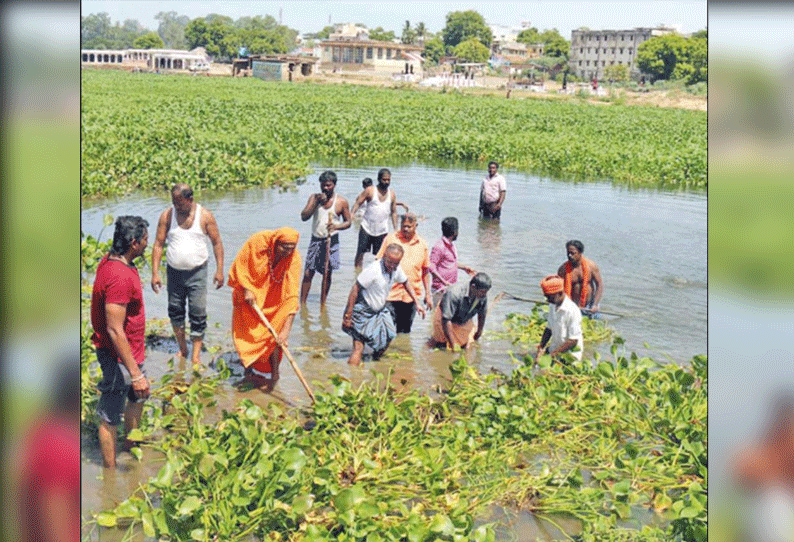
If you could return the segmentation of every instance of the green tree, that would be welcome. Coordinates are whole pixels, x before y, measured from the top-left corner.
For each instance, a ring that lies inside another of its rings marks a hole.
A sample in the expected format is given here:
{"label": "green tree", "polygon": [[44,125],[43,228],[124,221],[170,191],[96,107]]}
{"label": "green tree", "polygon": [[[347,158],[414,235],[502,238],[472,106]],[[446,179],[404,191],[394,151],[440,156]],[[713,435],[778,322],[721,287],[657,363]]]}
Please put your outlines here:
{"label": "green tree", "polygon": [[416,25],[415,29],[417,36],[417,40],[421,46],[423,45],[429,33],[424,23],[420,22]]}
{"label": "green tree", "polygon": [[444,43],[447,47],[454,47],[463,42],[471,38],[477,38],[485,47],[489,49],[493,40],[493,36],[492,32],[485,22],[484,17],[474,10],[448,13],[446,17],[446,25],[442,31],[442,35]]}
{"label": "green tree", "polygon": [[605,79],[610,80],[616,82],[620,82],[627,81],[629,76],[629,72],[628,65],[624,64],[614,64],[604,68],[604,75]]}
{"label": "green tree", "polygon": [[284,54],[295,48],[298,31],[279,24],[271,15],[264,16],[242,17],[234,22],[234,32],[230,33],[225,39],[228,44],[234,43],[235,53],[241,45],[246,48],[250,54]]}
{"label": "green tree", "polygon": [[654,37],[641,44],[637,49],[637,65],[641,71],[649,74],[654,79],[670,80],[675,79],[682,79],[691,84],[705,79],[707,72],[707,46],[705,38],[686,38],[677,34],[667,34]]}
{"label": "green tree", "polygon": [[373,30],[370,30],[369,35],[371,40],[381,41],[385,41],[390,42],[395,40],[396,38],[394,31],[389,31],[387,32],[380,26]]}
{"label": "green tree", "polygon": [[197,47],[203,47],[209,55],[219,60],[231,60],[237,53],[239,45],[239,37],[230,17],[211,14],[204,18],[197,18],[190,21],[185,29],[185,38],[190,49]]}
{"label": "green tree", "polygon": [[439,37],[435,37],[428,40],[424,43],[423,55],[426,60],[434,63],[438,63],[440,58],[445,55],[445,49],[443,41]]}
{"label": "green tree", "polygon": [[516,41],[526,44],[536,44],[541,42],[539,30],[535,27],[531,27],[521,31],[517,36]]}
{"label": "green tree", "polygon": [[544,46],[544,56],[563,57],[567,61],[569,54],[570,44],[559,32],[556,28],[539,32],[537,28],[532,27],[522,31],[517,37],[517,41],[526,44],[533,44],[542,43]]}
{"label": "green tree", "polygon": [[156,49],[164,47],[164,42],[157,32],[151,31],[135,39],[133,43],[133,48],[140,49]]}
{"label": "green tree", "polygon": [[211,40],[207,24],[203,18],[197,18],[190,21],[186,27],[184,33],[188,48],[192,49],[196,47],[206,47]]}
{"label": "green tree", "polygon": [[685,57],[678,61],[673,71],[673,79],[684,79],[687,84],[693,84],[698,82],[707,80],[707,40],[703,38],[687,39],[688,46]]}
{"label": "green tree", "polygon": [[138,20],[132,19],[126,19],[122,25],[122,29],[125,34],[136,37],[139,37],[149,32],[149,30],[144,27],[140,24]]}
{"label": "green tree", "polygon": [[190,20],[188,16],[183,15],[179,15],[174,11],[160,12],[154,18],[159,21],[157,33],[163,40],[165,47],[176,49],[185,49],[189,47],[185,38],[185,30]]}
{"label": "green tree", "polygon": [[109,14],[105,12],[95,14],[91,14],[81,18],[81,47],[87,49],[105,49],[109,48],[106,43],[109,29],[111,26],[111,20]]}
{"label": "green tree", "polygon": [[546,56],[558,57],[562,57],[566,60],[569,58],[570,44],[559,32],[556,28],[550,30],[546,30],[539,35],[540,40],[545,46],[544,48]]}
{"label": "green tree", "polygon": [[641,44],[637,49],[637,65],[640,70],[651,75],[653,79],[659,79],[668,80],[672,79],[676,64],[685,57],[688,46],[686,39],[677,34],[667,34],[653,37]]}
{"label": "green tree", "polygon": [[475,62],[479,63],[486,62],[490,55],[490,49],[484,45],[476,38],[469,38],[469,39],[457,45],[453,50],[455,55],[461,60],[465,62]]}
{"label": "green tree", "polygon": [[402,44],[414,44],[417,39],[417,31],[411,28],[410,21],[406,19],[406,24],[402,31],[401,40]]}
{"label": "green tree", "polygon": [[310,34],[309,36],[315,39],[320,39],[320,40],[329,38],[331,33],[335,31],[335,26],[326,26],[321,30],[314,34]]}
{"label": "green tree", "polygon": [[698,38],[691,38],[690,61],[693,67],[693,71],[689,83],[692,84],[702,81],[708,81],[708,45],[706,37]]}
{"label": "green tree", "polygon": [[692,34],[691,38],[700,38],[707,39],[707,29],[702,29]]}

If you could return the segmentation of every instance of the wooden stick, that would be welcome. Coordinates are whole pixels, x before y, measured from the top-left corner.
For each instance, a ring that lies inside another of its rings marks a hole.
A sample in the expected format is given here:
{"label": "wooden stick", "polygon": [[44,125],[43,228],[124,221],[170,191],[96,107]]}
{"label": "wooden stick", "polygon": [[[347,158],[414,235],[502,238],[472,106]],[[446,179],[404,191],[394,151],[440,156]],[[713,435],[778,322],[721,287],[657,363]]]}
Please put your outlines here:
{"label": "wooden stick", "polygon": [[[315,397],[311,389],[302,374],[298,366],[286,346],[282,346],[281,348],[295,371],[300,381],[310,397],[313,404],[315,401]],[[252,307],[272,334],[274,339],[278,340],[278,335],[274,328],[258,306],[252,303]]]}
{"label": "wooden stick", "polygon": [[[501,299],[506,296],[515,300],[534,303],[541,304],[548,304],[548,301],[543,301],[524,298],[518,297],[503,291],[497,297],[497,299]],[[593,314],[603,313],[604,314],[620,317],[624,317],[624,315],[599,309],[598,311],[593,311],[592,309],[582,308],[580,306],[580,310],[584,313]]]}
{"label": "wooden stick", "polygon": [[[329,278],[331,236],[331,232],[327,231],[326,251],[325,266],[324,265],[323,280],[321,286],[321,306],[325,301],[327,297],[329,288],[327,286],[327,282]],[[328,226],[332,225],[332,216],[329,211],[328,218]]]}

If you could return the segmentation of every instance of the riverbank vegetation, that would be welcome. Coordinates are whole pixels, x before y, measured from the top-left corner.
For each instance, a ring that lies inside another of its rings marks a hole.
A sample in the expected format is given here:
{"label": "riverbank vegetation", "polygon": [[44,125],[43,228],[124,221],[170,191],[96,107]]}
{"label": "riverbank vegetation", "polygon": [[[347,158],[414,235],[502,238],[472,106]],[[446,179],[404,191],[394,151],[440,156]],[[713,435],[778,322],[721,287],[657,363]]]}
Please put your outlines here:
{"label": "riverbank vegetation", "polygon": [[447,160],[483,164],[493,159],[507,169],[579,181],[604,180],[635,186],[702,189],[706,186],[706,112],[645,107],[601,106],[576,101],[534,100],[507,100],[502,97],[376,88],[363,86],[271,83],[249,78],[203,78],[97,70],[82,70],[81,177],[83,196],[121,195],[136,190],[163,190],[181,180],[198,189],[222,190],[247,186],[289,186],[307,175],[312,159],[354,160],[388,164],[393,162]]}
{"label": "riverbank vegetation", "polygon": [[[481,375],[462,358],[450,365],[453,381],[437,400],[419,391],[396,393],[383,375],[355,389],[342,377],[335,377],[311,409],[290,413],[274,402],[264,409],[247,400],[209,420],[214,387],[229,375],[223,366],[217,375],[176,384],[168,374],[148,402],[141,430],[135,435],[160,454],[162,465],[157,475],[141,484],[140,489],[113,509],[95,515],[96,525],[141,530],[146,536],[175,540],[344,540],[494,540],[499,525],[488,520],[496,509],[505,508],[515,513],[532,513],[553,525],[558,517],[574,517],[582,523],[577,540],[706,540],[706,359],[698,355],[686,369],[634,356],[615,355],[615,360],[558,365],[541,358],[539,371],[522,359],[512,374]],[[637,521],[650,510],[660,513],[659,521]]]}
{"label": "riverbank vegetation", "polygon": [[[142,443],[130,451],[138,460],[161,462],[158,473],[112,509],[100,511],[85,529],[120,529],[163,540],[299,540],[414,541],[447,540],[491,541],[504,538],[507,527],[497,519],[500,515],[531,514],[549,526],[573,518],[580,527],[564,529],[577,540],[705,540],[707,468],[706,409],[707,358],[696,355],[687,367],[660,363],[625,352],[617,338],[610,349],[612,358],[552,364],[549,356],[513,358],[513,372],[482,375],[462,357],[450,364],[450,384],[433,390],[395,389],[388,373],[356,387],[339,375],[317,388],[315,405],[289,410],[275,402],[262,407],[245,398],[229,410],[218,408],[215,399],[232,374],[220,356],[205,374],[169,370],[153,387],[152,397],[145,405],[141,427],[129,437]],[[95,441],[96,382],[100,379],[86,318],[81,341],[82,383],[82,429],[89,442]],[[517,345],[534,340],[539,319],[536,307],[531,315],[510,315],[505,328]],[[83,240],[85,253],[105,248],[93,238]],[[88,279],[83,288],[84,312],[90,295]]]}

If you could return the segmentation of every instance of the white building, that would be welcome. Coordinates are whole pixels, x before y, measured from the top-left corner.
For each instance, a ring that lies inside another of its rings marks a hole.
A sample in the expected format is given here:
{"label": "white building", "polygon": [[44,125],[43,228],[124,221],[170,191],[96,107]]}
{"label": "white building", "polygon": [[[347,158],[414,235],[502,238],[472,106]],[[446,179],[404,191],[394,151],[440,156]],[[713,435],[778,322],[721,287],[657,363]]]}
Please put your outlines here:
{"label": "white building", "polygon": [[630,78],[639,78],[640,72],[636,65],[636,55],[638,46],[652,37],[658,36],[675,32],[674,28],[663,26],[654,28],[635,28],[631,30],[573,30],[571,34],[571,42],[569,58],[570,71],[579,77],[588,80],[595,78],[599,80],[604,79],[605,68],[612,65],[627,65]]}
{"label": "white building", "polygon": [[186,70],[198,64],[209,63],[203,48],[197,48],[191,51],[164,49],[135,49],[111,50],[81,49],[81,65],[115,65],[159,70]]}
{"label": "white building", "polygon": [[370,72],[395,75],[400,74],[421,77],[423,58],[421,57],[422,47],[394,42],[369,40],[369,31],[365,28],[352,24],[341,24],[336,26],[335,32],[330,34],[329,39],[321,41],[320,68],[326,70],[357,72]]}

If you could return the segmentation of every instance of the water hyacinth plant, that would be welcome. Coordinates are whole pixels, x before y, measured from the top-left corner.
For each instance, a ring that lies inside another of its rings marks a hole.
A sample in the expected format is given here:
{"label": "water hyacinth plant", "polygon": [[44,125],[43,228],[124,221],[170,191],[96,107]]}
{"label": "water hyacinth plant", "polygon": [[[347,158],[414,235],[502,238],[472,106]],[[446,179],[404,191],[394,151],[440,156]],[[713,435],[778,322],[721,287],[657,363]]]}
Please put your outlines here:
{"label": "water hyacinth plant", "polygon": [[[264,409],[245,399],[229,412],[213,413],[213,389],[229,375],[221,362],[218,374],[175,386],[171,374],[165,376],[147,406],[139,436],[164,457],[159,473],[118,506],[95,515],[98,526],[122,527],[164,540],[494,540],[497,525],[486,522],[496,506],[532,513],[553,523],[556,517],[571,516],[580,520],[581,531],[571,534],[580,540],[705,540],[707,460],[706,449],[706,357],[697,355],[686,368],[633,356],[563,365],[541,356],[538,367],[524,359],[511,374],[481,375],[461,357],[451,365],[452,383],[436,399],[416,389],[397,393],[383,374],[355,389],[346,379],[335,376],[313,406],[300,412],[286,411],[274,402]],[[631,518],[646,509],[660,514],[663,521],[639,527]]]}
{"label": "water hyacinth plant", "polygon": [[506,100],[499,96],[480,96],[309,83],[289,85],[248,78],[215,78],[163,77],[106,70],[83,70],[81,80],[81,188],[83,196],[121,195],[134,190],[160,190],[185,181],[197,190],[221,190],[249,186],[289,186],[307,175],[311,159],[364,161],[369,163],[449,160],[481,164],[493,159],[508,169],[575,180],[606,180],[629,185],[703,190],[706,186],[706,112],[648,107],[603,106],[543,100]]}

